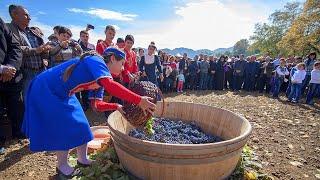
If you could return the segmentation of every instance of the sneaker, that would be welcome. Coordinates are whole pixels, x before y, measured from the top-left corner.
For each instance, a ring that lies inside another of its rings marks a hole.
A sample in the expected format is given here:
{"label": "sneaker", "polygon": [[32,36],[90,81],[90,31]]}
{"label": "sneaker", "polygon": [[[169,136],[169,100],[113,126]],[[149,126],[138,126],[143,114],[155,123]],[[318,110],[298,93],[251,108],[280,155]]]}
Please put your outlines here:
{"label": "sneaker", "polygon": [[297,103],[297,101],[295,100],[290,101],[293,103]]}

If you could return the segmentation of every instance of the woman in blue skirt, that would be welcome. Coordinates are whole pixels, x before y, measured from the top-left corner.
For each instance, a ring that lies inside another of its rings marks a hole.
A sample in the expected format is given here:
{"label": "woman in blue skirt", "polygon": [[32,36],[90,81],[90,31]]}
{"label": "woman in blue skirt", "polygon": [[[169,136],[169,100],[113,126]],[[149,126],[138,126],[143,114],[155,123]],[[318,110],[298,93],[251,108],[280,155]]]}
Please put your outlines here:
{"label": "woman in blue skirt", "polygon": [[106,103],[102,101],[102,98],[104,90],[112,95],[132,103],[136,104],[145,111],[153,112],[155,109],[155,104],[151,103],[149,97],[142,97],[128,90],[118,83],[112,80],[111,74],[120,74],[125,60],[125,54],[117,48],[112,47],[106,49],[102,57],[94,53],[89,53],[85,54],[80,58],[72,59],[64,63],[50,69],[40,74],[32,81],[25,99],[25,112],[22,130],[30,140],[30,149],[35,152],[44,151],[55,151],[57,156],[57,172],[61,175],[70,178],[77,174],[74,170],[68,163],[68,153],[70,149],[77,147],[78,165],[90,165],[91,161],[87,157],[87,143],[93,139],[89,124],[81,105],[74,94],[84,90],[91,90],[91,103],[95,109],[99,111],[116,110],[122,111],[122,106],[117,104]]}

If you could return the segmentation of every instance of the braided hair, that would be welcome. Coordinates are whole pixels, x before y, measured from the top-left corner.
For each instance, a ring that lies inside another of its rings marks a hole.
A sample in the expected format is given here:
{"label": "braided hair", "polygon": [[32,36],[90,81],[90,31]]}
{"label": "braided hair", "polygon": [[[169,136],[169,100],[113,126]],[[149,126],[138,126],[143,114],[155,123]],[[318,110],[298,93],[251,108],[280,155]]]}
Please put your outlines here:
{"label": "braided hair", "polygon": [[63,81],[66,82],[70,77],[74,69],[77,65],[78,64],[82,61],[88,57],[95,56],[96,56],[104,60],[107,65],[111,60],[111,56],[114,55],[115,55],[115,59],[118,61],[124,58],[119,57],[115,54],[111,53],[107,53],[102,55],[99,54],[94,50],[83,53],[80,57],[80,58],[79,62],[71,65],[66,69],[63,75]]}

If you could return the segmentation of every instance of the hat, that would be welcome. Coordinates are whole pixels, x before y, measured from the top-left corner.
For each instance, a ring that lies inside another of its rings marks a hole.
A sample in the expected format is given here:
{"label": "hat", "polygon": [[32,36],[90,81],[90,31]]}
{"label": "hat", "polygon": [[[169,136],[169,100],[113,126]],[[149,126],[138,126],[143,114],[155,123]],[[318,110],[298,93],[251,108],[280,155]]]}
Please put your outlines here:
{"label": "hat", "polygon": [[124,59],[125,59],[125,53],[119,49],[115,47],[109,47],[105,49],[103,53],[103,55],[108,55],[106,56],[113,54],[116,56],[120,57]]}

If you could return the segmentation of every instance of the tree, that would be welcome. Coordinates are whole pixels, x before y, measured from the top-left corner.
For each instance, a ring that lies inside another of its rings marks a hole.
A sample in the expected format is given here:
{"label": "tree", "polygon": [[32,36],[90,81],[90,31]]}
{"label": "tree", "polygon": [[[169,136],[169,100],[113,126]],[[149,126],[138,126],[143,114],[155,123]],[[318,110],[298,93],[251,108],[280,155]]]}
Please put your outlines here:
{"label": "tree", "polygon": [[265,23],[263,24],[256,24],[255,27],[254,35],[249,38],[253,41],[252,47],[249,49],[255,49],[259,50],[262,54],[267,54],[267,53],[273,56],[275,56],[280,53],[280,51],[276,45],[281,39],[282,37],[282,31],[279,27],[275,26],[271,26]]}
{"label": "tree", "polygon": [[233,54],[238,55],[243,54],[247,54],[247,52],[249,45],[249,41],[246,39],[242,39],[240,40],[234,45],[233,50]]}
{"label": "tree", "polygon": [[294,55],[306,55],[311,51],[315,51],[320,54],[320,4],[319,0],[307,0],[304,5],[302,13],[299,17],[295,19],[285,36],[282,39],[277,45],[280,48],[287,52],[287,54]]}
{"label": "tree", "polygon": [[283,10],[277,10],[273,13],[270,15],[269,19],[272,23],[275,27],[276,26],[282,30],[284,34],[289,29],[296,18],[300,15],[302,10],[301,5],[301,3],[297,2],[291,2],[293,3],[288,3],[285,5]]}
{"label": "tree", "polygon": [[269,18],[270,23],[256,24],[254,34],[250,38],[253,42],[249,49],[251,53],[253,51],[257,52],[258,51],[263,54],[269,54],[275,56],[283,51],[281,47],[276,45],[281,41],[283,36],[287,33],[289,29],[292,25],[294,21],[298,18],[301,13],[302,9],[301,8],[301,4],[297,2],[293,2],[291,3],[287,3],[282,10],[278,10],[271,14]]}

